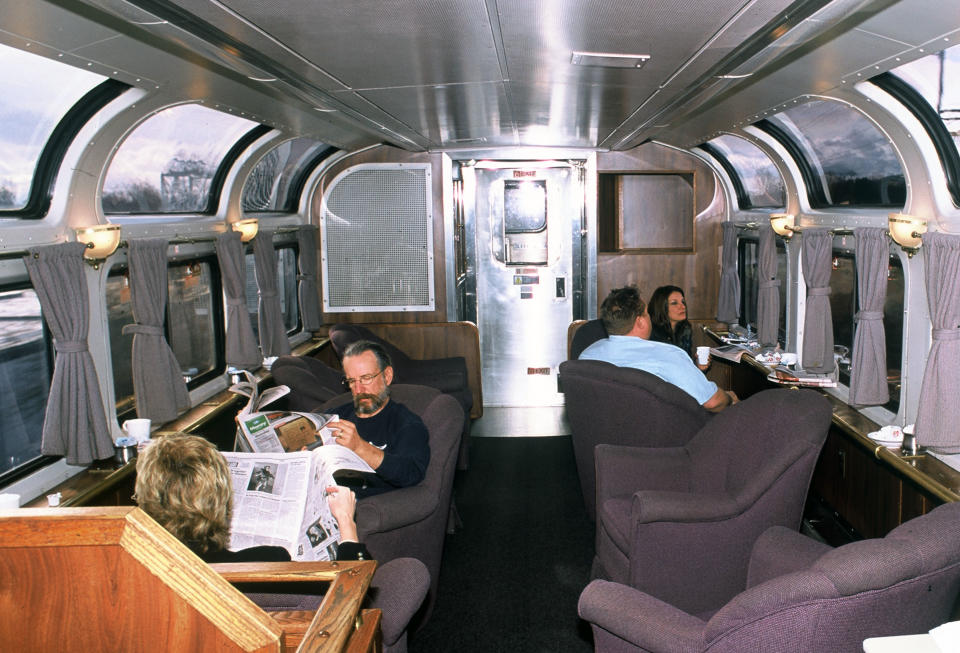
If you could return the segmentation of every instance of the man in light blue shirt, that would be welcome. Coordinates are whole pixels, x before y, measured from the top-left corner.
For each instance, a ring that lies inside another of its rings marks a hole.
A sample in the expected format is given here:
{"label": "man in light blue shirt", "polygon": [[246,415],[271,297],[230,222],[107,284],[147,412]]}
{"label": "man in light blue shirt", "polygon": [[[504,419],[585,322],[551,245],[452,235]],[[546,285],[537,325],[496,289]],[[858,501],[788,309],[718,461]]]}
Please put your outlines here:
{"label": "man in light blue shirt", "polygon": [[729,405],[738,401],[734,393],[720,389],[699,370],[686,352],[672,344],[649,341],[652,325],[645,302],[641,299],[639,291],[634,285],[612,290],[601,306],[601,318],[609,334],[609,338],[596,341],[581,353],[580,359],[605,361],[621,367],[633,367],[655,375],[688,393],[708,411],[719,412]]}

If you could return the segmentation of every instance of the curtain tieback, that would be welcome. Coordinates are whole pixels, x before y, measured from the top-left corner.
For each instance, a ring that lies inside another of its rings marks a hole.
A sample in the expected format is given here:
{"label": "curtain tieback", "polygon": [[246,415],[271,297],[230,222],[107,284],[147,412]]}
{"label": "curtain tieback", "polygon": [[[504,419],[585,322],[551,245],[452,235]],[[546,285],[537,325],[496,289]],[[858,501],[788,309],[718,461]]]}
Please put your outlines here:
{"label": "curtain tieback", "polygon": [[960,340],[960,328],[944,328],[940,329],[932,329],[932,339],[942,341]]}
{"label": "curtain tieback", "polygon": [[879,311],[858,311],[855,316],[855,321],[872,320],[883,320],[883,312]]}
{"label": "curtain tieback", "polygon": [[265,290],[267,291],[260,291],[260,294],[259,292],[261,298],[273,298],[278,296],[278,295],[277,291],[269,290]]}
{"label": "curtain tieback", "polygon": [[123,334],[162,336],[164,335],[163,328],[159,326],[154,326],[134,323],[136,324],[125,325],[122,329]]}
{"label": "curtain tieback", "polygon": [[831,290],[829,286],[825,287],[814,287],[808,288],[807,295],[810,296],[828,296],[831,294]]}
{"label": "curtain tieback", "polygon": [[246,304],[246,297],[238,297],[236,298],[227,298],[227,306],[242,306]]}
{"label": "curtain tieback", "polygon": [[773,280],[767,280],[759,282],[759,288],[776,288],[781,286],[781,282],[778,278]]}
{"label": "curtain tieback", "polygon": [[299,281],[307,281],[312,280],[315,278],[313,275],[299,274],[295,277]]}
{"label": "curtain tieback", "polygon": [[78,353],[88,351],[88,346],[86,341],[68,341],[64,342],[55,342],[55,349],[57,353]]}

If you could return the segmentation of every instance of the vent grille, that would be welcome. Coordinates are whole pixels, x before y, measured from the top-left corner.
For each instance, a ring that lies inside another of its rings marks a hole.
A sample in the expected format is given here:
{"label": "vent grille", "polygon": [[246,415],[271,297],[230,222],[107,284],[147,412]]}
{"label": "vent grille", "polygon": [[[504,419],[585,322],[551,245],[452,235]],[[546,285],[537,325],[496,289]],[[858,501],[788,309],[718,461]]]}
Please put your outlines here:
{"label": "vent grille", "polygon": [[430,164],[361,164],[339,174],[325,194],[321,219],[324,312],[434,311],[432,213]]}

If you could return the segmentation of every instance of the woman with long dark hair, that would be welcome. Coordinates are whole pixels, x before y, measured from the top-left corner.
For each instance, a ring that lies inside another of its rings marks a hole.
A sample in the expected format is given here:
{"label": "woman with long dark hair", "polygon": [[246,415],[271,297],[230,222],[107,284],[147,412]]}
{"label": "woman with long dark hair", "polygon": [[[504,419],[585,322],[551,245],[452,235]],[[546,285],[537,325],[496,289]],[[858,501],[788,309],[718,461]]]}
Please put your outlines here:
{"label": "woman with long dark hair", "polygon": [[[650,340],[673,344],[686,351],[696,363],[696,352],[693,346],[692,335],[692,327],[687,318],[687,312],[685,296],[681,288],[671,285],[666,285],[657,288],[651,296],[649,303],[649,313],[652,325]],[[698,365],[703,371],[708,365]]]}

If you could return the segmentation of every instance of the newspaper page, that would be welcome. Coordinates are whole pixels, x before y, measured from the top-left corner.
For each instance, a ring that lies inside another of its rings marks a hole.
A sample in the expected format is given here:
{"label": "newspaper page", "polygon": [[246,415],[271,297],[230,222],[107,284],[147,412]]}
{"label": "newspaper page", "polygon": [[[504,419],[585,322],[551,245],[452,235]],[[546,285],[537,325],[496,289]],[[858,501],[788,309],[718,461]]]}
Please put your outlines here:
{"label": "newspaper page", "polygon": [[292,560],[335,560],[339,536],[339,530],[326,502],[326,487],[336,485],[338,476],[375,473],[353,450],[332,443],[314,450],[285,453],[269,453],[223,452],[230,470],[233,488],[233,504],[229,550],[236,550],[263,545],[281,546],[289,552]]}
{"label": "newspaper page", "polygon": [[282,453],[315,448],[333,441],[332,432],[324,427],[328,422],[337,420],[336,415],[284,411],[264,411],[265,407],[279,398],[289,393],[289,388],[283,385],[267,388],[261,395],[257,380],[249,371],[243,371],[246,378],[230,387],[230,391],[245,396],[249,399],[238,413],[236,420],[238,424],[236,449],[248,452]]}

